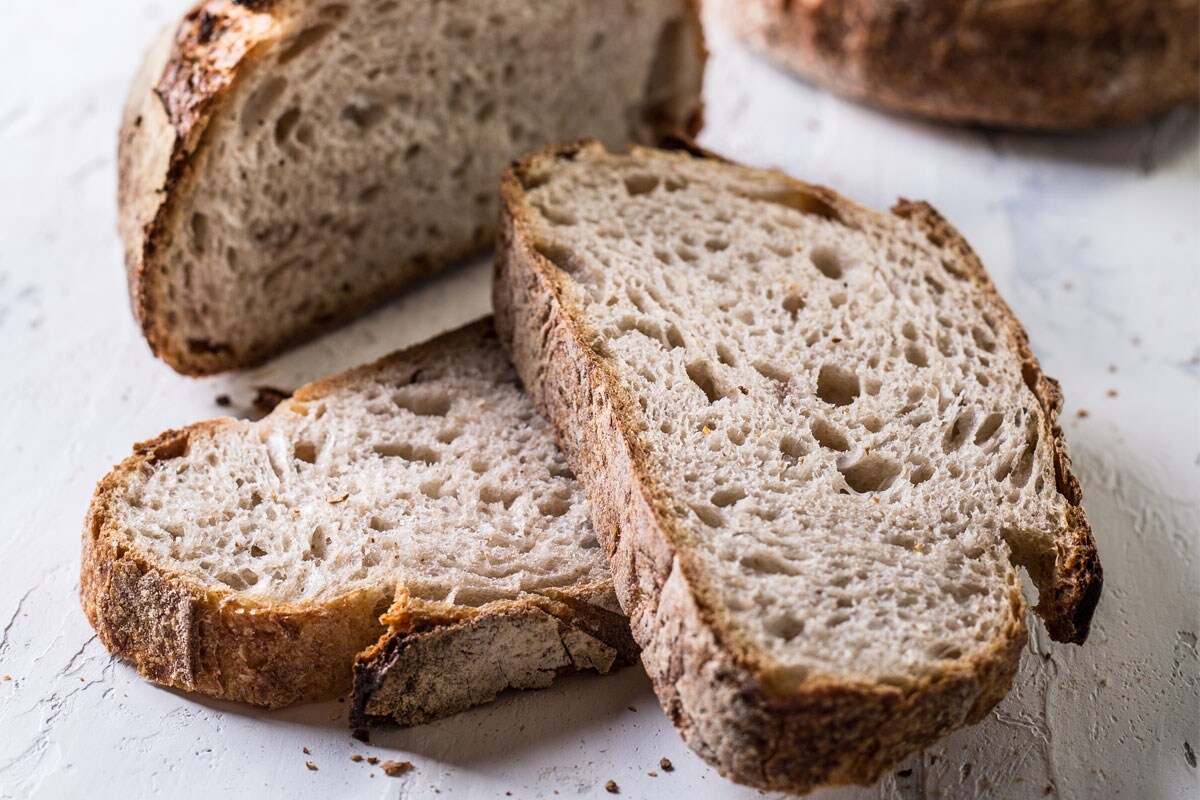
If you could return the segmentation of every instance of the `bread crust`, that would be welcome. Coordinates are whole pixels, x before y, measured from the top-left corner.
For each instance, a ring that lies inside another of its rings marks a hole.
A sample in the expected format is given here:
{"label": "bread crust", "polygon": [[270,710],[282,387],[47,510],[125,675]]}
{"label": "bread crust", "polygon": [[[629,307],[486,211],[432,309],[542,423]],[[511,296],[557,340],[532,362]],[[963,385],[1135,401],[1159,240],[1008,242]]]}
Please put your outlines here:
{"label": "bread crust", "polygon": [[[407,599],[407,592],[390,584],[360,589],[320,602],[273,604],[259,603],[223,585],[202,582],[160,563],[120,526],[118,508],[131,475],[185,454],[195,438],[219,436],[234,420],[216,419],[166,433],[134,447],[134,452],[98,484],[82,534],[81,599],[85,613],[103,644],[153,682],[215,697],[273,708],[335,697],[351,690],[356,655],[382,638],[377,648],[395,639],[388,663],[367,661],[381,682],[420,668],[408,661],[407,654],[453,653],[473,630],[485,625],[497,640],[531,614],[552,615],[564,630],[538,630],[555,646],[572,630],[581,652],[599,648],[611,658],[597,657],[594,664],[572,663],[573,668],[605,671],[630,662],[637,655],[609,583],[571,587],[473,609],[442,603],[410,603],[422,612],[401,625],[396,604],[383,619],[379,618],[398,593]],[[304,386],[294,396],[297,402],[308,402],[400,359],[418,360],[466,346],[492,334],[490,320],[485,319],[366,366]],[[436,684],[426,697],[409,698],[405,706],[408,725],[462,709],[441,700],[445,694]],[[503,664],[504,649],[495,647],[492,665]],[[363,688],[355,696],[369,699],[371,693]]]}
{"label": "bread crust", "polygon": [[[292,0],[202,0],[173,28],[166,30],[150,50],[128,93],[118,143],[118,227],[124,243],[126,272],[133,313],[153,353],[183,375],[200,376],[259,365],[278,352],[337,327],[381,303],[418,278],[454,261],[486,251],[495,230],[483,230],[476,239],[454,243],[422,260],[365,299],[290,335],[277,337],[251,350],[236,352],[229,343],[216,341],[181,341],[164,311],[163,275],[172,268],[160,255],[184,222],[182,210],[187,205],[202,158],[207,127],[221,113],[239,81],[274,44],[301,27],[317,6]],[[707,55],[699,19],[699,0],[685,0],[686,17],[697,52],[696,105],[686,119],[657,120],[666,129],[684,128],[691,136],[703,125],[703,107],[699,97],[699,82]]]}
{"label": "bread crust", "polygon": [[[565,455],[589,494],[594,526],[610,560],[617,591],[661,703],[690,746],[729,778],[765,789],[806,792],[822,785],[873,782],[894,764],[960,726],[978,721],[1008,692],[1025,642],[1024,605],[1014,570],[1008,589],[1008,617],[989,646],[921,679],[900,686],[814,674],[797,682],[779,674],[722,623],[707,587],[698,579],[664,483],[654,474],[649,454],[637,433],[636,406],[591,343],[594,338],[566,289],[566,278],[536,248],[524,195],[524,178],[538,165],[602,146],[589,141],[548,150],[519,161],[503,177],[504,216],[494,286],[497,329],[535,403],[554,426]],[[1051,634],[1081,642],[1099,589],[1099,567],[1065,456],[1059,458],[1063,484],[1075,489],[1075,524],[1063,537],[1062,587],[1038,610],[1051,616]],[[852,220],[871,213],[827,189],[794,181],[797,191],[811,198],[813,212]],[[937,229],[967,259],[970,249],[942,220]],[[982,291],[999,301],[977,261],[970,255]],[[909,213],[932,225],[932,208],[909,206]],[[1024,333],[1003,304],[995,309],[1011,321],[1009,331]],[[1021,356],[1038,376],[1037,362],[1025,348]],[[1042,400],[1050,419],[1058,408],[1047,398]],[[686,147],[696,158],[712,157],[694,147]],[[1047,379],[1036,384],[1047,393],[1053,385]]]}
{"label": "bread crust", "polygon": [[930,0],[920,3],[869,0],[720,0],[720,17],[732,31],[753,49],[808,78],[844,94],[890,110],[954,122],[1032,129],[1074,129],[1127,122],[1197,102],[1200,90],[1200,0],[1036,0],[976,3],[965,0]]}

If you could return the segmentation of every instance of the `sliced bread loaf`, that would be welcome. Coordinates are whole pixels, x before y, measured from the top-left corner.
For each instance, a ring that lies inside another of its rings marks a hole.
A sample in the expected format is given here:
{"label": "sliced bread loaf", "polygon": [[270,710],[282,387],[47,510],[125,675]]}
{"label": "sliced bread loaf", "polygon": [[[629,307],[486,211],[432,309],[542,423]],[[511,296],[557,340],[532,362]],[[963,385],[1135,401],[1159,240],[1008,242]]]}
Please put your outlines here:
{"label": "sliced bread loaf", "polygon": [[165,434],[142,445],[98,485],[84,532],[81,593],[85,611],[104,644],[153,681],[218,697],[273,707],[348,692],[356,653],[388,634],[359,668],[358,719],[392,717],[403,723],[422,722],[490,699],[505,688],[544,686],[559,672],[588,668],[604,672],[635,657],[636,651],[615,600],[606,564],[591,531],[578,487],[485,321],[359,369],[305,386],[258,423],[221,418]]}
{"label": "sliced bread loaf", "polygon": [[1040,594],[1037,607],[1054,639],[1082,643],[1101,587],[1100,565],[1055,419],[1061,402],[1057,384],[1043,375],[1020,326],[961,237],[927,205],[902,201],[889,215],[866,210],[826,189],[695,153],[646,150],[615,156],[594,142],[528,156],[506,174],[504,226],[494,287],[498,330],[528,390],[554,426],[560,445],[588,494],[593,522],[610,560],[617,592],[663,706],[693,749],[733,779],[764,788],[803,792],[824,784],[865,783],[955,728],[978,720],[1007,693],[1026,637],[1025,611],[1015,562],[1026,567]]}
{"label": "sliced bread loaf", "polygon": [[890,110],[956,122],[1038,129],[1072,129],[1127,122],[1185,105],[1196,105],[1200,90],[1200,0],[1023,0],[1019,2],[977,2],[973,0],[928,0],[918,3],[885,3],[878,0],[713,0],[714,17],[752,48],[809,79],[847,95]]}
{"label": "sliced bread loaf", "polygon": [[459,257],[486,248],[496,231],[499,172],[515,156],[564,137],[595,136],[613,147],[652,140],[660,128],[695,128],[699,123],[703,48],[694,0],[544,0],[469,0],[453,3],[418,0],[353,0],[334,2],[204,0],[154,47],[131,91],[119,141],[119,211],[133,308],[153,351],[182,373],[202,374],[251,365],[350,316]]}

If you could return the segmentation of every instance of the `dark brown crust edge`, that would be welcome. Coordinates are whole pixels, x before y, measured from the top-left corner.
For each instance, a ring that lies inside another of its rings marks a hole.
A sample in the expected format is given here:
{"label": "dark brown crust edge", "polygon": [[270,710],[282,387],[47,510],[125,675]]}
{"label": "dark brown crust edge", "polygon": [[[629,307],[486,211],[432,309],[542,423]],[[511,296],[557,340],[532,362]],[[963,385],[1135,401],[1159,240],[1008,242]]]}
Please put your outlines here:
{"label": "dark brown crust edge", "polygon": [[[177,223],[178,211],[188,194],[208,123],[219,112],[236,83],[261,50],[280,35],[281,22],[298,5],[290,0],[202,0],[150,50],[127,98],[118,141],[118,220],[124,246],[127,281],[133,313],[153,354],[183,375],[200,376],[257,366],[282,351],[334,329],[380,305],[407,286],[459,260],[486,251],[495,231],[483,231],[482,238],[445,248],[364,299],[292,333],[264,343],[247,352],[235,352],[224,342],[180,342],[157,309],[157,283],[162,266],[155,257]],[[703,125],[703,105],[700,89],[707,53],[700,20],[699,0],[684,0],[698,58],[694,106],[685,119],[655,119],[660,133],[681,129],[694,136]]]}
{"label": "dark brown crust edge", "polygon": [[[357,591],[325,602],[279,606],[251,603],[226,586],[204,584],[156,563],[152,556],[128,544],[115,512],[125,482],[132,473],[185,454],[193,437],[218,435],[235,421],[218,418],[166,433],[134,447],[134,452],[99,483],[89,509],[83,532],[80,594],[83,611],[103,644],[113,653],[131,663],[147,680],[213,697],[275,708],[299,702],[330,699],[351,690],[354,657],[377,641],[386,629],[379,616],[394,599],[392,585]],[[491,320],[486,318],[373,363],[302,387],[293,396],[306,403],[397,360],[418,360],[493,335]],[[604,632],[605,641],[620,649],[620,633],[591,624],[583,605],[612,587],[582,587],[551,593],[561,608],[573,609],[576,624]],[[530,604],[522,599],[507,606],[518,609]]]}
{"label": "dark brown crust edge", "polygon": [[723,22],[751,48],[810,79],[847,95],[893,111],[955,122],[1030,129],[1065,130],[1124,123],[1161,113],[1179,105],[1196,105],[1200,89],[1200,2],[1159,0],[1036,0],[1019,3],[970,3],[963,0],[933,0],[915,7],[864,0],[821,0],[801,3],[784,0],[724,0]]}
{"label": "dark brown crust edge", "polygon": [[[358,655],[354,665],[354,684],[350,715],[350,725],[355,737],[367,742],[370,728],[380,725],[416,726],[461,710],[462,705],[426,702],[416,711],[392,707],[387,714],[367,713],[372,702],[383,690],[410,692],[415,685],[428,682],[429,675],[425,663],[409,655],[422,648],[423,640],[439,634],[451,636],[496,620],[511,620],[513,625],[519,625],[523,617],[549,617],[554,621],[568,659],[554,670],[554,678],[591,669],[606,673],[636,663],[639,652],[624,616],[601,606],[613,596],[611,582],[592,590],[587,587],[565,592],[553,591],[515,601],[497,601],[480,609],[448,608],[441,606],[384,617],[390,627],[376,644]],[[580,633],[612,651],[612,662],[606,666],[576,663],[564,641],[571,632]],[[490,699],[501,691],[522,688],[505,673],[489,687]],[[460,678],[455,672],[457,665],[450,665],[438,680],[451,681]]]}
{"label": "dark brown crust edge", "polygon": [[[730,778],[763,788],[805,792],[822,785],[873,782],[891,766],[957,727],[980,720],[1008,691],[1025,641],[1024,605],[1015,582],[1009,589],[1012,617],[988,650],[906,687],[823,679],[811,680],[796,687],[779,687],[733,642],[728,642],[689,579],[686,561],[675,548],[668,497],[645,467],[633,424],[630,401],[591,346],[589,333],[580,325],[565,291],[565,277],[536,249],[523,208],[524,176],[536,162],[573,157],[596,143],[580,143],[552,149],[518,162],[503,178],[504,222],[497,258],[494,296],[499,334],[537,405],[556,427],[560,444],[589,493],[594,523],[609,556],[618,592],[661,703],[691,747]],[[858,215],[863,211],[829,190],[796,182],[797,189],[814,197],[814,212]],[[685,146],[696,157],[707,157],[701,150]]]}

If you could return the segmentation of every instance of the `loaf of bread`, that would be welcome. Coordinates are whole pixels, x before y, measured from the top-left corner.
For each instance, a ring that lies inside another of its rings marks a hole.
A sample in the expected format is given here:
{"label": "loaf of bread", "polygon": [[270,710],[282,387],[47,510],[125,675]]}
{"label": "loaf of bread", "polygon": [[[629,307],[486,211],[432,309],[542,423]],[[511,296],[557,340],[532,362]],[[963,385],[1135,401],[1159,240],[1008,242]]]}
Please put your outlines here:
{"label": "loaf of bread", "polygon": [[588,134],[616,147],[654,140],[659,130],[698,127],[704,50],[692,0],[543,0],[471,0],[437,3],[424,0],[353,0],[334,2],[204,0],[152,49],[132,89],[122,125],[119,158],[119,215],[133,308],[152,350],[180,372],[197,375],[253,365],[296,342],[348,319],[403,287],[491,243],[498,216],[498,175],[511,158],[550,142]]}
{"label": "loaf of bread", "polygon": [[595,142],[551,150],[521,160],[505,177],[503,230],[494,290],[499,336],[588,495],[593,523],[609,559],[617,592],[662,705],[692,748],[727,776],[761,788],[805,792],[822,785],[872,782],[904,758],[985,714],[1007,693],[1027,638],[1018,566],[1024,567],[1040,593],[1036,609],[1055,640],[1083,642],[1099,595],[1102,571],[1056,419],[1061,401],[1057,384],[1043,374],[1021,327],[960,235],[926,204],[902,201],[889,215],[866,210],[823,188],[692,152],[641,149],[615,156]]}
{"label": "loaf of bread", "polygon": [[816,83],[889,110],[956,122],[1033,129],[1072,129],[1127,122],[1200,101],[1200,0],[925,0],[921,2],[882,2],[878,0],[713,0],[716,18],[753,49]]}
{"label": "loaf of bread", "polygon": [[546,686],[560,672],[588,669],[604,672],[633,660],[637,652],[615,599],[607,566],[587,520],[586,504],[547,427],[521,389],[486,320],[359,369],[305,386],[258,423],[222,418],[169,432],[142,445],[98,485],[84,532],[81,587],[84,609],[103,643],[155,682],[217,697],[273,707],[349,692],[356,654],[380,641],[358,666],[361,679],[355,695],[359,724],[386,717],[411,725],[492,699],[502,689]]}

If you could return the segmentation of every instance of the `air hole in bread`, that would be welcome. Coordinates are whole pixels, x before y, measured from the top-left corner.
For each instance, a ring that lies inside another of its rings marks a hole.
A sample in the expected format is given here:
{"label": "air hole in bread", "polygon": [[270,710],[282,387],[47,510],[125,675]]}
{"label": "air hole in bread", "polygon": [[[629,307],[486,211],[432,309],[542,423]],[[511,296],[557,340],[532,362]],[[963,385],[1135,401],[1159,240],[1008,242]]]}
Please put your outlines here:
{"label": "air hole in bread", "polygon": [[267,81],[253,92],[247,99],[242,109],[240,120],[242,134],[248,135],[259,126],[265,123],[273,107],[288,87],[288,81],[281,77],[276,77]]}
{"label": "air hole in bread", "polygon": [[860,425],[870,432],[877,433],[881,430],[883,425],[882,420],[878,417],[870,414],[859,421]]}
{"label": "air hole in bread", "polygon": [[373,451],[381,457],[395,457],[411,462],[421,462],[432,465],[439,462],[440,456],[436,451],[427,446],[414,444],[407,442],[399,442],[397,443],[381,443],[373,446]]}
{"label": "air hole in bread", "polygon": [[833,248],[826,246],[817,246],[810,254],[810,259],[813,264],[822,274],[831,279],[840,280],[844,274],[844,268],[840,254]]}
{"label": "air hole in bread", "polygon": [[471,21],[467,19],[457,18],[452,18],[442,27],[442,34],[448,38],[453,38],[465,40],[471,39],[474,35],[476,30],[475,24]]}
{"label": "air hole in bread", "polygon": [[544,500],[538,504],[538,509],[541,514],[548,517],[560,517],[566,514],[570,509],[572,504],[569,495],[564,494],[557,494]]}
{"label": "air hole in bread", "polygon": [[934,470],[929,464],[923,464],[915,467],[911,472],[909,478],[910,483],[915,486],[923,483],[929,480],[934,475]]}
{"label": "air hole in bread", "polygon": [[208,217],[204,214],[200,212],[194,212],[191,217],[192,238],[197,253],[203,255],[207,247],[209,230]]}
{"label": "air hole in bread", "polygon": [[776,575],[796,575],[796,569],[794,565],[784,560],[779,554],[766,550],[758,550],[742,557],[739,562],[742,568],[748,571],[761,574]]}
{"label": "air hole in bread", "polygon": [[841,217],[833,206],[813,193],[794,187],[784,187],[774,190],[767,190],[757,191],[747,195],[753,199],[778,205],[801,213],[815,215],[831,221],[842,222]]}
{"label": "air hole in bread", "polygon": [[769,362],[763,361],[759,361],[752,364],[755,370],[765,378],[769,380],[774,381],[785,386],[789,383],[791,375],[787,371]]}
{"label": "air hole in bread", "polygon": [[630,196],[637,196],[647,194],[653,191],[659,184],[659,178],[651,174],[637,174],[626,176],[623,183],[626,191]]}
{"label": "air hole in bread", "polygon": [[944,642],[935,644],[929,648],[928,653],[931,658],[939,660],[952,660],[959,659],[962,655],[962,651],[960,647],[952,643]]}
{"label": "air hole in bread", "polygon": [[844,305],[848,302],[848,295],[844,292],[836,292],[830,295],[830,304],[832,308],[837,309]]}
{"label": "air hole in bread", "polygon": [[672,348],[685,348],[685,343],[684,338],[677,327],[673,323],[667,327],[665,332],[667,344]]}
{"label": "air hole in bread", "polygon": [[283,65],[293,60],[312,47],[316,45],[333,30],[333,26],[329,24],[320,24],[301,31],[283,46],[278,58],[278,64]]}
{"label": "air hole in bread", "polygon": [[927,367],[929,363],[927,354],[924,348],[914,342],[911,342],[906,345],[904,353],[906,361],[919,368]]}
{"label": "air hole in bread", "polygon": [[316,460],[316,447],[314,443],[307,441],[297,441],[293,447],[293,455],[296,461],[298,461],[310,464],[315,464]]}
{"label": "air hole in bread", "polygon": [[732,367],[737,367],[737,360],[732,351],[723,343],[716,344],[716,351],[719,363]]}
{"label": "air hole in bread", "polygon": [[845,406],[853,402],[859,395],[861,390],[859,380],[856,374],[848,368],[832,364],[825,364],[820,369],[818,374],[816,392],[818,397],[823,401],[834,406]]}
{"label": "air hole in bread", "polygon": [[509,509],[518,497],[520,493],[516,491],[503,489],[491,484],[486,484],[481,487],[479,497],[486,504],[501,503],[505,509]]}
{"label": "air hole in bread", "polygon": [[375,104],[370,104],[360,107],[349,103],[341,111],[341,118],[348,121],[361,131],[366,132],[377,126],[387,115],[387,110],[382,106]]}
{"label": "air hole in bread", "polygon": [[803,633],[805,625],[804,620],[787,615],[777,615],[768,618],[765,623],[765,627],[768,633],[785,641],[790,641]]}
{"label": "air hole in bread", "polygon": [[298,123],[302,113],[299,108],[293,107],[286,111],[277,118],[274,129],[274,139],[278,145],[283,145],[287,140]]}
{"label": "air hole in bread", "polygon": [[976,445],[981,445],[991,439],[1003,422],[1003,415],[997,412],[993,412],[984,419],[977,430],[974,441]]}
{"label": "air hole in bread", "polygon": [[890,487],[902,469],[900,463],[888,457],[874,453],[863,456],[853,463],[844,467],[839,464],[838,468],[850,488],[860,494],[883,491]]}
{"label": "air hole in bread", "polygon": [[710,363],[703,361],[690,362],[686,367],[686,373],[689,379],[703,392],[709,403],[715,403],[725,395],[718,388]]}
{"label": "air hole in bread", "polygon": [[710,252],[714,253],[723,251],[729,247],[729,243],[727,240],[719,238],[711,238],[705,241],[705,248]]}
{"label": "air hole in bread", "polygon": [[862,385],[864,393],[870,396],[877,396],[882,387],[882,383],[879,378],[869,377],[864,380]]}
{"label": "air hole in bread", "polygon": [[795,292],[790,292],[784,296],[782,305],[786,313],[788,313],[793,321],[797,319],[798,313],[804,308],[805,304],[803,296]]}
{"label": "air hole in bread", "polygon": [[807,449],[801,440],[791,435],[785,435],[780,438],[779,449],[789,464],[794,464],[807,454]]}
{"label": "air hole in bread", "polygon": [[958,414],[943,439],[942,448],[944,452],[949,453],[956,451],[966,442],[967,438],[974,429],[976,414],[973,409],[966,409]]}
{"label": "air hole in bread", "polygon": [[994,353],[996,349],[996,342],[978,326],[974,326],[971,330],[972,337],[979,348],[989,353]]}
{"label": "air hole in bread", "polygon": [[393,394],[392,401],[398,408],[406,410],[418,416],[445,416],[451,408],[452,400],[449,394],[443,391],[405,388]]}
{"label": "air hole in bread", "polygon": [[718,528],[724,526],[724,520],[723,516],[718,509],[710,505],[698,503],[694,503],[689,506],[699,519],[706,525],[714,528]]}
{"label": "air hole in bread", "polygon": [[746,497],[746,493],[744,489],[740,487],[731,487],[733,488],[722,489],[712,494],[710,500],[713,505],[719,508],[724,508],[734,504]]}
{"label": "air hole in bread", "polygon": [[552,242],[539,241],[535,243],[535,251],[552,265],[563,272],[570,273],[576,270],[573,256],[569,248]]}
{"label": "air hole in bread", "polygon": [[442,490],[445,484],[445,480],[441,478],[434,478],[423,482],[419,486],[419,491],[425,496],[430,499],[439,499],[442,495]]}
{"label": "air hole in bread", "polygon": [[849,442],[845,434],[827,420],[818,417],[811,422],[813,436],[822,447],[833,451],[844,452],[850,449]]}

